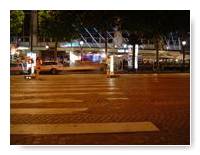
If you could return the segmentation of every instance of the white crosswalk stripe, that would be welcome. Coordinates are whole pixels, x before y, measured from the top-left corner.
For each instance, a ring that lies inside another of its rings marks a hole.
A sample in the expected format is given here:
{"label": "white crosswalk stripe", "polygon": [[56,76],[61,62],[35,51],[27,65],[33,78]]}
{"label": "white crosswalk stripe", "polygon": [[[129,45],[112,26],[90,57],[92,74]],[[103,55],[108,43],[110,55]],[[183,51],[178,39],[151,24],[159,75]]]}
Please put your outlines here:
{"label": "white crosswalk stripe", "polygon": [[11,97],[37,97],[35,96],[39,97],[52,96],[61,96],[61,95],[65,96],[80,95],[87,95],[92,94],[107,95],[114,95],[125,94],[122,92],[59,92],[59,94],[50,93],[42,92],[44,93],[37,92],[39,93],[35,92],[33,93],[29,93],[23,92],[25,93],[19,92],[17,92],[13,94],[10,94]]}
{"label": "white crosswalk stripe", "polygon": [[129,122],[115,123],[111,122],[113,123],[83,123],[63,124],[17,124],[11,125],[11,134],[77,134],[100,133],[104,133],[133,132],[155,131],[159,131],[159,130],[153,123],[149,122]]}
{"label": "white crosswalk stripe", "polygon": [[[29,81],[21,80],[11,81],[10,93],[11,101],[11,105],[17,105],[24,104],[28,105],[35,104],[45,105],[47,103],[53,106],[50,108],[46,108],[40,107],[36,108],[24,107],[11,108],[10,113],[12,115],[38,115],[38,117],[41,115],[56,115],[63,114],[72,115],[77,113],[82,114],[88,110],[89,110],[89,107],[79,107],[73,108],[53,107],[56,103],[60,103],[64,104],[67,103],[71,104],[75,103],[79,103],[84,105],[84,99],[77,99],[78,96],[83,95],[94,95],[98,98],[102,98],[109,101],[128,100],[124,93],[120,91],[120,89],[114,81],[105,80],[93,81],[92,82],[88,80],[82,81],[73,81],[69,82],[69,78],[60,80],[56,76],[55,79],[48,78],[49,81]],[[29,124],[25,122],[24,124],[11,124],[10,129],[10,134],[73,134],[96,133],[130,132],[147,131],[157,131],[159,130],[153,123],[149,122],[122,122],[114,123],[116,122],[104,123],[81,123],[59,124]],[[47,98],[40,98],[45,97]]]}
{"label": "white crosswalk stripe", "polygon": [[64,103],[68,102],[72,103],[77,102],[80,102],[78,103],[83,102],[83,100],[71,99],[67,98],[63,98],[57,99],[50,98],[40,99],[36,98],[34,99],[27,99],[23,100],[25,99],[15,100],[11,100],[11,104],[26,103],[26,104],[41,103],[45,103],[43,104],[48,103]]}
{"label": "white crosswalk stripe", "polygon": [[11,108],[11,109],[10,113],[13,114],[73,114],[75,112],[82,112],[88,110],[88,108]]}

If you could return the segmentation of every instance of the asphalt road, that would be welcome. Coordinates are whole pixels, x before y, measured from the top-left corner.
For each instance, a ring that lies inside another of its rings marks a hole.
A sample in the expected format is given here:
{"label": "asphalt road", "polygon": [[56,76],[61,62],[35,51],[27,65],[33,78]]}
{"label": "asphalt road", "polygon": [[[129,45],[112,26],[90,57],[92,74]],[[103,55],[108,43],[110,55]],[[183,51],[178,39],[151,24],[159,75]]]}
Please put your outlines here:
{"label": "asphalt road", "polygon": [[[107,78],[102,74],[69,74],[67,75],[41,75],[41,80],[25,80],[22,75],[10,77],[10,86],[11,112],[10,119],[11,127],[10,144],[13,145],[190,145],[190,74],[142,74],[128,75],[124,74],[114,78]],[[152,129],[151,126],[156,127],[157,130]],[[143,126],[143,122],[148,122]]]}

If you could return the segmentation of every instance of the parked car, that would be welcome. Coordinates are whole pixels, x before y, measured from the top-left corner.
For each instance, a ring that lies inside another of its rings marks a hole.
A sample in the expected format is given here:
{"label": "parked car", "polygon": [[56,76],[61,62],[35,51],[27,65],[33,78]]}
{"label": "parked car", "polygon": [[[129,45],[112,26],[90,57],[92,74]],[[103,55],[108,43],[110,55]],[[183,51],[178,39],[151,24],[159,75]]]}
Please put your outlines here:
{"label": "parked car", "polygon": [[62,65],[57,62],[53,61],[44,61],[41,66],[40,72],[51,72],[51,74],[57,74],[62,71],[63,67],[63,65]]}
{"label": "parked car", "polygon": [[10,66],[10,74],[18,74],[19,75],[25,73],[25,69],[22,63],[11,63]]}

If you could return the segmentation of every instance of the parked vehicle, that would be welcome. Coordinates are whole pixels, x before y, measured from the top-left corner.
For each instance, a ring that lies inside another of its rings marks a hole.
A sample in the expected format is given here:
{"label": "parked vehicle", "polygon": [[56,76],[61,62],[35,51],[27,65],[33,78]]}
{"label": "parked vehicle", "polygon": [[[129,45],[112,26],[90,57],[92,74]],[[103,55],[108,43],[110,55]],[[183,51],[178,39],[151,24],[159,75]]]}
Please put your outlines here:
{"label": "parked vehicle", "polygon": [[21,74],[26,73],[25,70],[25,68],[22,63],[11,63],[10,66],[10,74],[16,74],[20,75]]}
{"label": "parked vehicle", "polygon": [[51,61],[44,61],[41,66],[40,72],[50,72],[52,74],[57,74],[62,71],[63,67],[64,66],[58,63],[59,62]]}

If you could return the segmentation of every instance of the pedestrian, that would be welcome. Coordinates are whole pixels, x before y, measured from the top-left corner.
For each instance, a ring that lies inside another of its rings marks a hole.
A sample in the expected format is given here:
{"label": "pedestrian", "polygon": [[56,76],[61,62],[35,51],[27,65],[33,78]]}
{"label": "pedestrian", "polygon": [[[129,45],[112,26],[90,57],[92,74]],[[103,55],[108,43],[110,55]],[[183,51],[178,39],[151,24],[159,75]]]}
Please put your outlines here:
{"label": "pedestrian", "polygon": [[41,67],[41,61],[40,57],[37,57],[36,62],[36,80],[40,80],[39,76]]}

